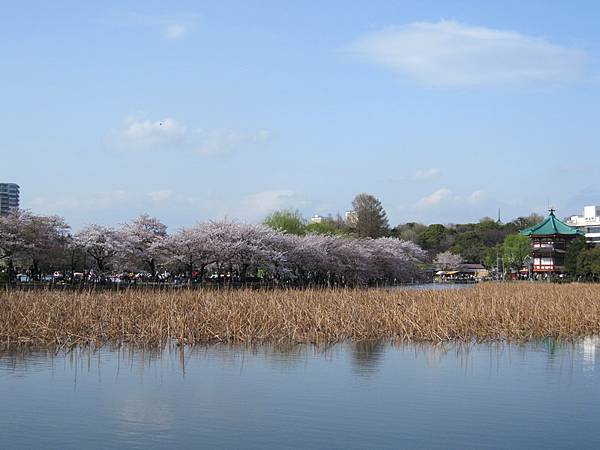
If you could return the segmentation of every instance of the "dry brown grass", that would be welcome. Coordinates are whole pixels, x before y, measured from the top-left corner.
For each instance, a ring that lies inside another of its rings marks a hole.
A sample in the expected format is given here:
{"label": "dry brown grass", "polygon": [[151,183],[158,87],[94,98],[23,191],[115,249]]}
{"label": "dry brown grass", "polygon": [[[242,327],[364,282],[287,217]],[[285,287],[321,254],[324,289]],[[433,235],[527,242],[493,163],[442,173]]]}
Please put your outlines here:
{"label": "dry brown grass", "polygon": [[175,341],[181,344],[195,344],[220,342],[249,344],[307,342],[321,344],[352,340],[374,340],[426,342],[514,340],[519,341],[550,337],[569,339],[600,333],[600,285],[577,284],[563,285],[521,283],[517,284],[483,284],[470,289],[435,291],[387,290],[345,290],[207,291],[92,293],[50,292],[0,292],[0,345],[7,347],[26,344],[44,346],[102,345],[106,343],[123,343],[156,346]]}

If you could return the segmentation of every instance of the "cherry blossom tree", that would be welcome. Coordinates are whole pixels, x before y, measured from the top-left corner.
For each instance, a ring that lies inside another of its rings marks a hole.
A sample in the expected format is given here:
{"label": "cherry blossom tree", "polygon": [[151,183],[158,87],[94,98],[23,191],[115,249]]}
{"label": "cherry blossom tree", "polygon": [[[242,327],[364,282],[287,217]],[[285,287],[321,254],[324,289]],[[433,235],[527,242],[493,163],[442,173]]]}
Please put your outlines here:
{"label": "cherry blossom tree", "polygon": [[214,235],[210,233],[215,229],[209,225],[211,224],[201,223],[193,227],[182,229],[166,240],[165,245],[172,261],[181,264],[185,267],[188,274],[188,283],[192,285],[193,272],[198,267],[201,281],[207,266],[216,262],[218,258],[219,247]]}
{"label": "cherry blossom tree", "polygon": [[123,254],[126,263],[131,264],[135,267],[147,269],[153,279],[157,278],[157,269],[158,265],[164,257],[164,241],[167,237],[167,227],[156,218],[152,217],[147,214],[143,214],[130,223],[125,223],[119,232],[122,243]]}
{"label": "cherry blossom tree", "polygon": [[49,266],[56,263],[64,253],[69,240],[69,227],[61,217],[35,215],[26,210],[13,209],[6,216],[0,217],[0,260],[5,260],[8,267],[9,279],[13,277],[14,267],[16,260],[25,265],[29,265],[33,276],[40,275],[40,269],[43,264]]}
{"label": "cherry blossom tree", "polygon": [[6,216],[0,216],[0,261],[6,262],[10,282],[14,277],[14,272],[15,260],[26,253],[31,247],[31,243],[26,240],[25,235],[25,230],[30,226],[34,216],[28,210],[12,209]]}
{"label": "cherry blossom tree", "polygon": [[446,251],[438,254],[435,258],[433,262],[436,267],[442,270],[456,269],[459,265],[463,263],[463,258],[459,255],[454,254],[448,251]]}
{"label": "cherry blossom tree", "polygon": [[329,248],[330,255],[333,257],[333,262],[331,272],[335,277],[335,281],[342,285],[347,285],[366,284],[372,278],[373,268],[370,263],[371,261],[371,250],[366,240],[349,238],[334,238]]}
{"label": "cherry blossom tree", "polygon": [[120,234],[114,228],[93,224],[87,226],[73,236],[73,241],[74,245],[80,248],[89,256],[93,259],[100,273],[103,273],[109,266],[114,257],[119,253],[123,246]]}
{"label": "cherry blossom tree", "polygon": [[418,263],[425,260],[427,254],[418,246],[410,241],[405,241],[395,238],[385,237],[369,241],[372,250],[371,265],[377,269],[378,273],[378,279],[390,281],[406,281],[414,277],[418,271]]}
{"label": "cherry blossom tree", "polygon": [[271,272],[280,264],[284,262],[284,258],[282,252],[276,248],[274,244],[279,233],[263,225],[244,224],[225,220],[216,222],[210,222],[209,228],[214,240],[216,247],[217,262],[229,265],[231,270],[235,269],[241,281],[246,281],[249,269],[263,269]]}
{"label": "cherry blossom tree", "polygon": [[286,236],[287,246],[285,252],[288,271],[292,278],[302,284],[306,283],[311,284],[319,284],[324,283],[327,279],[327,275],[330,268],[328,263],[331,259],[327,249],[327,245],[331,239],[329,236],[317,234],[309,234],[301,237],[295,236]]}
{"label": "cherry blossom tree", "polygon": [[34,277],[39,276],[42,264],[49,267],[63,256],[69,241],[69,233],[70,228],[63,218],[58,216],[51,216],[31,215],[26,225],[22,230],[26,246],[24,250],[24,258],[30,264],[31,272]]}
{"label": "cherry blossom tree", "polygon": [[[236,279],[243,282],[261,272],[264,279],[296,285],[348,286],[405,281],[414,277],[418,270],[418,262],[425,260],[425,253],[415,243],[387,237],[374,239],[320,234],[293,235],[261,225],[247,224],[224,220],[201,223],[168,236],[167,227],[157,219],[144,214],[118,230],[100,225],[88,225],[72,238],[72,248],[80,249],[93,259],[99,271],[103,272],[112,266],[125,266],[132,269],[147,270],[155,280],[159,264],[169,262],[185,270],[191,284],[194,271],[198,270],[202,279],[206,269],[212,265],[220,275],[227,273],[229,281]],[[61,249],[69,240],[68,227],[62,218],[51,216],[36,216],[26,211],[15,211],[0,220],[0,260],[5,260],[11,269],[14,260],[31,262],[33,273],[38,273],[40,262],[57,263]],[[456,255],[439,255],[437,262],[453,265],[461,260]]]}

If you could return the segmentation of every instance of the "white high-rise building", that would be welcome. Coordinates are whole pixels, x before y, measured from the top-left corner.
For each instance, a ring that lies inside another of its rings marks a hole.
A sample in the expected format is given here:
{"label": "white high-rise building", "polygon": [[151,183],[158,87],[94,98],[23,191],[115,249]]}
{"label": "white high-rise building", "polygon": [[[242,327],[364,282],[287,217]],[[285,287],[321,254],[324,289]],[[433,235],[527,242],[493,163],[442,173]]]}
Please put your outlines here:
{"label": "white high-rise building", "polygon": [[0,183],[0,215],[4,215],[8,213],[10,209],[19,208],[19,204],[20,190],[19,185],[12,183]]}
{"label": "white high-rise building", "polygon": [[566,223],[570,226],[582,229],[585,233],[587,243],[592,243],[596,245],[600,245],[600,206],[584,206],[584,213],[582,216],[578,215],[571,216]]}

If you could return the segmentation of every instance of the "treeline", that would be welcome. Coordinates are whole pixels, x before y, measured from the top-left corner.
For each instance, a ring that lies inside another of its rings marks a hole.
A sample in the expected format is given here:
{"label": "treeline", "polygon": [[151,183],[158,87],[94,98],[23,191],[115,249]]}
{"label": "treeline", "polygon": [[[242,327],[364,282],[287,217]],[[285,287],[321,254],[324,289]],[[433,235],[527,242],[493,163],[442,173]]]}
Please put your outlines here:
{"label": "treeline", "polygon": [[528,239],[520,236],[519,231],[541,222],[544,218],[536,213],[525,217],[520,217],[507,223],[502,223],[487,217],[476,223],[443,225],[439,224],[425,225],[417,223],[409,223],[398,226],[392,230],[393,235],[401,239],[409,240],[418,244],[431,255],[443,252],[449,252],[462,256],[465,262],[482,264],[489,268],[495,267],[499,258],[508,266],[520,266],[523,260],[529,253]]}
{"label": "treeline", "polygon": [[313,233],[293,234],[266,226],[240,223],[225,220],[206,222],[169,234],[165,225],[155,218],[144,215],[117,228],[95,225],[90,225],[71,235],[69,227],[61,217],[35,215],[28,211],[15,210],[0,219],[0,260],[6,267],[6,277],[13,281],[17,271],[26,270],[33,279],[39,279],[42,274],[58,270],[86,272],[88,279],[103,280],[107,275],[131,272],[145,273],[151,281],[161,280],[166,272],[173,274],[184,274],[188,283],[201,282],[211,276],[219,280],[246,282],[251,278],[295,285],[334,285],[349,286],[408,281],[418,275],[418,264],[425,259],[425,254],[416,244],[392,237],[364,238]]}
{"label": "treeline", "polygon": [[586,243],[585,238],[580,237],[571,243],[566,255],[565,262],[565,267],[567,271],[573,278],[588,281],[600,281],[600,248]]}
{"label": "treeline", "polygon": [[273,228],[299,235],[316,232],[333,235],[343,235],[359,237],[393,237],[405,241],[413,242],[427,252],[430,261],[435,261],[438,254],[442,260],[448,260],[447,254],[460,256],[453,262],[479,263],[489,268],[496,267],[499,258],[506,268],[520,268],[529,253],[529,240],[519,235],[519,231],[532,226],[543,220],[542,216],[535,214],[515,219],[507,223],[502,223],[488,217],[482,218],[478,223],[456,224],[434,224],[428,225],[412,222],[390,227],[385,211],[378,199],[368,194],[360,194],[353,201],[353,214],[348,221],[339,216],[322,218],[320,223],[309,223],[298,211],[290,210],[277,211],[266,218],[264,223]]}
{"label": "treeline", "polygon": [[[201,282],[207,279],[244,281],[257,278],[290,284],[351,285],[407,281],[421,274],[420,268],[432,264],[436,268],[453,267],[462,262],[480,263],[492,269],[501,255],[504,268],[520,269],[529,253],[529,241],[517,232],[541,221],[543,217],[533,214],[503,224],[489,218],[481,219],[478,223],[453,225],[408,223],[390,227],[385,210],[378,198],[364,193],[356,196],[352,204],[352,211],[344,218],[339,216],[322,218],[318,223],[309,223],[298,211],[290,210],[277,211],[266,217],[262,224],[256,225],[225,221],[209,221],[169,234],[166,226],[157,219],[144,215],[117,228],[91,224],[74,234],[62,217],[36,215],[26,210],[16,210],[0,219],[0,264],[5,268],[1,276],[13,280],[18,272],[27,272],[34,280],[53,271],[84,272],[100,279],[110,274],[129,272],[146,275],[148,279],[157,280],[165,274],[180,274],[188,282]],[[581,262],[581,273],[593,274],[596,266]]]}

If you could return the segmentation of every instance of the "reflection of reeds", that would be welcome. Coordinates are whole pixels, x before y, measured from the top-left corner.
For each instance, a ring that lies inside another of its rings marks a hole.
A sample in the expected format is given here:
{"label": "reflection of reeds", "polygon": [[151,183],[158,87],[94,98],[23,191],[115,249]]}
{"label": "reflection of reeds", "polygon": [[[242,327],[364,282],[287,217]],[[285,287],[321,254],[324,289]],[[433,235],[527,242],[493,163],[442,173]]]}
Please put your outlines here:
{"label": "reflection of reeds", "polygon": [[183,344],[224,342],[244,344],[309,342],[321,344],[352,340],[377,340],[423,342],[525,340],[553,337],[567,339],[600,333],[600,285],[512,284],[481,284],[471,289],[427,291],[379,290],[296,290],[250,291],[246,290],[158,292],[129,291],[117,293],[23,292],[0,292],[0,344],[7,346],[22,344],[70,346],[77,344],[131,343],[138,345],[160,345],[173,341]]}

